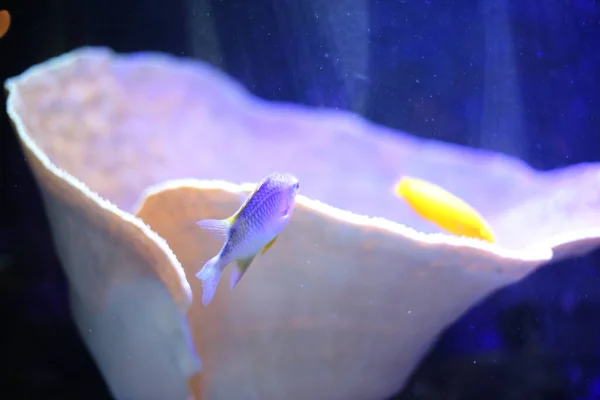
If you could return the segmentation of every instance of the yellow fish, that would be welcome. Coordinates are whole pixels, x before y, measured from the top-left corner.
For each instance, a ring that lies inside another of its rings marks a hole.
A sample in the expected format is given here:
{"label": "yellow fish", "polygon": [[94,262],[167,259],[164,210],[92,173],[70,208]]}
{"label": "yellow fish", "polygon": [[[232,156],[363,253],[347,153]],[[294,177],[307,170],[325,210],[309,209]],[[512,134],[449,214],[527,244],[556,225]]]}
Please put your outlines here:
{"label": "yellow fish", "polygon": [[395,191],[398,196],[404,199],[415,212],[423,218],[456,235],[474,238],[494,243],[495,239],[488,224],[479,213],[464,201],[438,186],[416,178],[404,177],[396,185]]}

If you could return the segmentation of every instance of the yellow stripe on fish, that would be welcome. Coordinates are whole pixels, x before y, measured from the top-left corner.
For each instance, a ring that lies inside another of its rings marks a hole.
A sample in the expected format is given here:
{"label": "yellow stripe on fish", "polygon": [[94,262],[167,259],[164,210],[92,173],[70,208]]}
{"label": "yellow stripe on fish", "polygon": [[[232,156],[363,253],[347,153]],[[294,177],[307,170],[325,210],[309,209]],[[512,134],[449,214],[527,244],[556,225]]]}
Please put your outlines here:
{"label": "yellow stripe on fish", "polygon": [[488,224],[477,211],[464,201],[438,186],[420,179],[404,177],[397,184],[395,190],[396,194],[405,200],[408,204],[418,215],[445,230],[456,235],[479,239],[492,243],[496,241]]}

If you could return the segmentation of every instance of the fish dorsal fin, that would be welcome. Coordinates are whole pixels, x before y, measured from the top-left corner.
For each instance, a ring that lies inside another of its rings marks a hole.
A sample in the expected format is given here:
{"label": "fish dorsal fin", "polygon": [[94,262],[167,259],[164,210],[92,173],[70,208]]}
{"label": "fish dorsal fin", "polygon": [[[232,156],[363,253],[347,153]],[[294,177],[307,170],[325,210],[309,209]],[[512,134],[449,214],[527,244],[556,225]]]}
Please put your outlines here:
{"label": "fish dorsal fin", "polygon": [[258,191],[264,182],[264,181],[255,187],[252,193],[251,193],[244,199],[242,204],[239,208],[231,217],[224,219],[219,220],[215,219],[209,219],[198,221],[196,224],[211,234],[212,236],[223,239],[226,238],[232,225],[236,222],[241,212],[250,200],[254,194]]}
{"label": "fish dorsal fin", "polygon": [[237,265],[233,270],[231,274],[230,281],[230,289],[234,289],[234,288],[243,276],[248,269],[255,257],[255,255],[244,259],[237,260]]}
{"label": "fish dorsal fin", "polygon": [[265,253],[266,251],[270,249],[273,244],[274,244],[278,237],[279,236],[275,236],[269,243],[267,243],[261,251],[260,253],[261,255]]}
{"label": "fish dorsal fin", "polygon": [[225,239],[233,222],[232,217],[230,218],[221,220],[213,219],[207,219],[199,221],[196,224],[203,229],[209,233],[214,237],[221,239]]}
{"label": "fish dorsal fin", "polygon": [[266,181],[265,179],[258,184],[256,186],[253,191],[246,196],[243,200],[241,205],[231,218],[228,219],[231,220],[231,224],[233,224],[237,219],[242,210],[244,209],[250,200]]}

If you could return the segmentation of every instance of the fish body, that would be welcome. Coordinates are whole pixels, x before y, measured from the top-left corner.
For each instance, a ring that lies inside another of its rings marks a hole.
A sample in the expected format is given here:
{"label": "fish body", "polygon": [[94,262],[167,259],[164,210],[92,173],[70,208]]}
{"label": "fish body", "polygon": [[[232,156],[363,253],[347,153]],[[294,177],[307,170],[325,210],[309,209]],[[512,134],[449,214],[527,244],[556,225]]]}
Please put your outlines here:
{"label": "fish body", "polygon": [[273,173],[266,177],[246,199],[244,203],[233,216],[223,220],[206,219],[200,221],[196,224],[216,236],[225,238],[225,242],[218,254],[209,260],[195,276],[202,281],[203,288],[202,301],[203,305],[208,305],[214,295],[224,268],[233,261],[237,264],[231,276],[230,289],[234,288],[245,273],[257,254],[266,252],[273,244],[290,219],[295,205],[295,198],[299,189],[299,183],[296,177],[290,174]]}
{"label": "fish body", "polygon": [[403,177],[396,186],[396,194],[405,200],[414,211],[423,218],[456,235],[480,239],[492,243],[496,242],[494,236],[488,224],[478,212],[464,201],[438,186],[422,180],[408,177]]}
{"label": "fish body", "polygon": [[0,10],[0,38],[4,37],[8,31],[10,27],[11,23],[11,16],[8,10]]}

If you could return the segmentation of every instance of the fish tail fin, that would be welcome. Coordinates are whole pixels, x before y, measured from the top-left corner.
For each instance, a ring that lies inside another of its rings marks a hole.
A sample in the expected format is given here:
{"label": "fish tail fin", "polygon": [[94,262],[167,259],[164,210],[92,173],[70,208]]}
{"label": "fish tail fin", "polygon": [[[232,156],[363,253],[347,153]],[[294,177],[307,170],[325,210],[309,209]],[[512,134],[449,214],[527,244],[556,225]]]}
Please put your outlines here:
{"label": "fish tail fin", "polygon": [[207,261],[200,271],[196,273],[196,277],[202,281],[202,303],[205,307],[209,304],[213,297],[217,288],[223,269],[221,262],[220,254],[219,254]]}

